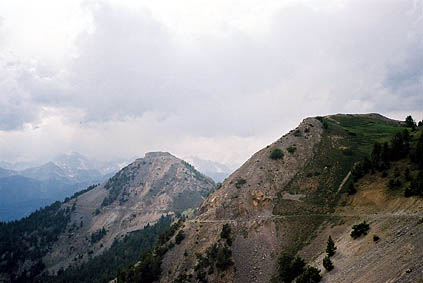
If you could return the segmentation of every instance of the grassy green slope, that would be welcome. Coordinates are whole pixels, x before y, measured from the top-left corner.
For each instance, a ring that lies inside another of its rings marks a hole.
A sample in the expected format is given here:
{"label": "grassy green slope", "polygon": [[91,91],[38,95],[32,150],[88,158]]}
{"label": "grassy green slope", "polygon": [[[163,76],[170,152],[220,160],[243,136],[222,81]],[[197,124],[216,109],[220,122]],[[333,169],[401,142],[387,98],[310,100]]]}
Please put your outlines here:
{"label": "grassy green slope", "polygon": [[273,211],[273,215],[292,216],[288,218],[282,218],[276,221],[277,225],[292,228],[287,236],[287,247],[294,252],[300,250],[315,234],[319,226],[325,221],[335,222],[338,218],[332,214],[340,198],[345,192],[345,186],[340,190],[340,185],[351,169],[355,162],[362,160],[364,156],[369,155],[375,142],[389,142],[396,133],[405,130],[400,122],[389,120],[381,116],[371,115],[334,115],[325,117],[318,117],[325,129],[321,141],[315,150],[314,156],[305,167],[282,191],[305,195],[302,202],[284,199],[281,192]]}
{"label": "grassy green slope", "polygon": [[378,116],[360,115],[336,115],[326,119],[333,133],[340,133],[351,147],[351,150],[356,154],[361,156],[370,154],[374,143],[377,142],[383,143],[384,142],[389,142],[395,134],[403,130],[405,128],[397,121],[387,120]]}

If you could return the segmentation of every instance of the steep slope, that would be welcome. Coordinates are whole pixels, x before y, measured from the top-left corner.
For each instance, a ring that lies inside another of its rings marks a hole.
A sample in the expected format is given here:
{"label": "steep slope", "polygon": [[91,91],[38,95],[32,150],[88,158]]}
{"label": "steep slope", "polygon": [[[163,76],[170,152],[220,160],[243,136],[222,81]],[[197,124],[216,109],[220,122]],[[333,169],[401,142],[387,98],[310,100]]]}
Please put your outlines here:
{"label": "steep slope", "polygon": [[[272,278],[275,267],[276,248],[280,246],[279,240],[276,234],[285,232],[279,230],[272,218],[273,208],[280,194],[291,179],[302,170],[313,156],[316,145],[321,141],[323,130],[321,122],[312,118],[307,118],[297,128],[270,145],[255,154],[237,170],[225,180],[220,188],[208,197],[200,207],[197,222],[192,223],[185,229],[189,239],[177,249],[193,251],[191,255],[198,253],[204,254],[205,250],[219,239],[219,235],[223,224],[231,223],[235,238],[232,248],[235,265],[225,272],[226,276],[223,278],[210,276],[210,280],[219,282],[251,282],[253,276],[260,282],[267,282]],[[162,282],[169,282],[180,273],[193,268],[195,263],[195,258],[188,260],[179,257],[181,264],[175,267],[171,262],[177,262],[172,254],[179,251],[175,248],[164,261],[164,274],[170,273],[170,277],[165,275]],[[270,151],[277,148],[282,149],[284,153],[284,158],[280,160],[274,160],[269,158]],[[285,193],[279,197],[296,199],[299,195]],[[296,150],[293,154],[288,153],[286,149],[291,146],[295,146]]]}
{"label": "steep slope", "polygon": [[146,154],[144,158],[138,159],[120,171],[104,184],[96,187],[81,195],[69,200],[64,206],[73,209],[69,231],[62,235],[53,247],[52,252],[45,257],[44,261],[50,270],[54,271],[85,260],[90,256],[94,256],[101,253],[106,249],[110,247],[114,240],[122,237],[132,231],[142,229],[146,224],[155,222],[163,215],[170,213],[179,213],[188,209],[195,209],[210,191],[214,189],[214,181],[196,171],[192,166],[168,153],[156,152]]}
{"label": "steep slope", "polygon": [[[397,192],[392,192],[387,188],[386,179],[377,174],[368,176],[356,184],[357,192],[354,196],[344,196],[344,206],[336,208],[336,214],[340,216],[336,226],[329,225],[322,225],[321,230],[315,239],[300,252],[306,258],[315,266],[322,270],[323,282],[421,282],[422,278],[423,263],[421,259],[423,252],[423,201],[421,197],[414,197],[406,198]],[[327,272],[322,265],[327,236],[332,235],[337,247],[336,255],[331,258],[335,267],[333,271]],[[365,221],[371,226],[367,235],[354,240],[350,235],[352,225]],[[373,236],[377,236],[376,241]]]}
{"label": "steep slope", "polygon": [[[161,282],[171,282],[175,279],[192,278],[193,282],[204,280],[212,282],[269,282],[273,279],[277,281],[277,259],[281,252],[297,253],[310,262],[324,251],[327,235],[343,229],[346,234],[360,217],[360,213],[344,216],[338,211],[345,203],[346,183],[350,181],[350,171],[355,163],[371,153],[374,142],[389,142],[395,134],[404,130],[403,124],[377,114],[365,115],[336,115],[305,119],[298,127],[269,146],[253,155],[248,161],[225,180],[220,188],[206,199],[200,207],[198,217],[184,228],[186,240],[166,255],[162,266],[163,270]],[[214,244],[221,247],[225,246],[230,248],[234,264],[215,270],[211,250]],[[223,244],[221,232],[224,224],[229,224],[232,231],[231,245]],[[406,213],[419,210],[420,200],[405,200],[404,208]],[[361,270],[360,265],[355,261],[353,270],[358,277]],[[202,256],[207,258],[205,265]]]}

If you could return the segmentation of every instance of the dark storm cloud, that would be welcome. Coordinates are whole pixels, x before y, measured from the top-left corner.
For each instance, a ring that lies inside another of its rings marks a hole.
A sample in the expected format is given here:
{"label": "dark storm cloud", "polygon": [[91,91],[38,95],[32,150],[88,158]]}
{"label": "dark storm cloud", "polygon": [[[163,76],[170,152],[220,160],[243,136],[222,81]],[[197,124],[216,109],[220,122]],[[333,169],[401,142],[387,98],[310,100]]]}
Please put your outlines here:
{"label": "dark storm cloud", "polygon": [[[96,32],[81,36],[79,41],[80,55],[71,69],[72,104],[87,109],[87,120],[115,119],[130,116],[138,117],[149,111],[158,112],[165,121],[195,134],[208,135],[224,134],[249,135],[256,134],[269,129],[265,122],[269,119],[283,120],[284,115],[295,115],[298,109],[292,108],[292,104],[303,106],[302,116],[314,111],[315,100],[321,101],[321,112],[360,111],[344,105],[349,101],[365,101],[369,111],[393,110],[387,104],[381,109],[378,102],[383,95],[389,102],[405,95],[417,95],[418,90],[422,88],[419,82],[423,53],[414,46],[422,40],[421,12],[413,7],[411,2],[386,1],[369,3],[357,1],[336,13],[321,11],[298,5],[285,9],[276,15],[270,33],[259,38],[234,29],[223,39],[206,34],[189,46],[184,46],[146,11],[134,12],[106,5],[97,10],[95,16]],[[391,71],[404,69],[396,73]]]}

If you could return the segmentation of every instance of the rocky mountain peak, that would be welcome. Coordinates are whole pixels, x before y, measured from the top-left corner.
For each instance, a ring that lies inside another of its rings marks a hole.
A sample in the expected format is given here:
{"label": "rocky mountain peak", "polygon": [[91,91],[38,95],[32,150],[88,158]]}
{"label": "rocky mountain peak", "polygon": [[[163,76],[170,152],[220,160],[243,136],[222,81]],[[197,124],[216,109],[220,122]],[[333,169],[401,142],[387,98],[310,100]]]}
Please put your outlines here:
{"label": "rocky mountain peak", "polygon": [[163,157],[176,158],[176,157],[167,152],[149,152],[147,153],[146,153],[144,158],[147,159],[153,159]]}
{"label": "rocky mountain peak", "polygon": [[[166,152],[151,152],[129,164],[118,172],[104,184],[91,188],[86,192],[69,201],[64,206],[76,208],[72,214],[72,221],[79,226],[81,221],[85,224],[79,231],[71,236],[61,238],[46,259],[47,266],[54,271],[84,259],[78,255],[87,253],[87,244],[97,255],[110,246],[114,240],[122,237],[132,231],[142,229],[145,225],[155,223],[163,215],[179,213],[188,210],[195,209],[215,187],[214,181],[203,175],[186,162]],[[97,242],[88,244],[86,239],[98,231],[104,231],[105,235]]]}

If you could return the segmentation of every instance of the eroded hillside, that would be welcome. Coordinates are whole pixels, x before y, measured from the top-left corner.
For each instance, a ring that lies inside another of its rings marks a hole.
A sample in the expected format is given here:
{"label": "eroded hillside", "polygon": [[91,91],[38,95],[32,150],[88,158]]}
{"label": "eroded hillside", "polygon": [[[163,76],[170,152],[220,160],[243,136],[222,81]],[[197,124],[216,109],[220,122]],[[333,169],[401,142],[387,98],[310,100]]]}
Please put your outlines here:
{"label": "eroded hillside", "polygon": [[[419,267],[418,257],[423,254],[418,245],[423,243],[416,234],[419,230],[413,232],[414,238],[408,242],[400,237],[402,229],[409,230],[411,226],[418,227],[422,201],[416,197],[406,199],[403,194],[392,195],[385,201],[386,181],[383,188],[368,193],[364,183],[358,183],[357,196],[348,196],[347,187],[352,181],[351,171],[356,163],[371,153],[374,143],[390,142],[395,135],[405,129],[403,124],[376,114],[363,115],[336,115],[305,119],[298,127],[269,146],[253,155],[245,164],[224,181],[221,187],[204,201],[200,207],[198,217],[184,226],[186,240],[166,254],[162,266],[163,270],[160,282],[278,282],[277,259],[282,252],[301,255],[307,262],[322,269],[321,263],[328,235],[333,235],[342,248],[335,257],[335,270],[329,275],[321,273],[327,282],[339,282],[343,278],[348,282],[386,282],[378,280],[376,273],[367,276],[362,272],[376,270],[380,272],[389,268],[389,263],[395,262],[394,253],[386,256],[379,250],[378,256],[372,258],[366,245],[360,246],[361,239],[355,240],[350,237],[351,226],[364,219],[370,222],[372,229],[386,229],[379,233],[384,236],[389,234],[386,249],[396,251],[409,247],[408,253],[415,252],[417,256],[409,256],[394,274],[386,271],[384,279],[393,278],[407,282],[407,276]],[[230,249],[230,263],[218,269],[219,258],[213,255],[213,246],[217,246],[217,251]],[[222,240],[221,232],[225,224],[230,226],[232,232],[231,245]],[[366,194],[373,195],[382,202],[375,206],[366,200]],[[360,253],[366,255],[369,260],[360,262]],[[336,257],[341,256],[338,267]],[[345,273],[352,273],[351,277],[345,277]],[[375,215],[370,218],[368,209]],[[374,219],[385,219],[379,223]],[[415,241],[411,247],[406,244]],[[414,140],[420,132],[415,132]],[[396,217],[400,210],[403,214]],[[366,177],[359,181],[365,182]]]}
{"label": "eroded hillside", "polygon": [[[167,153],[155,152],[146,154],[145,158],[138,159],[120,171],[107,182],[64,204],[65,206],[74,207],[70,226],[75,225],[75,229],[70,228],[68,233],[62,235],[49,254],[45,257],[44,261],[51,270],[57,270],[68,265],[77,263],[87,258],[90,253],[94,256],[110,246],[114,240],[122,237],[129,232],[143,228],[146,224],[156,222],[163,214],[181,212],[190,208],[196,208],[210,191],[214,189],[214,184],[212,180],[202,175],[187,163]],[[97,233],[98,239],[91,237]]]}

